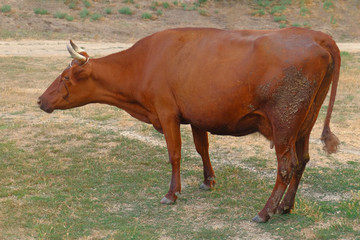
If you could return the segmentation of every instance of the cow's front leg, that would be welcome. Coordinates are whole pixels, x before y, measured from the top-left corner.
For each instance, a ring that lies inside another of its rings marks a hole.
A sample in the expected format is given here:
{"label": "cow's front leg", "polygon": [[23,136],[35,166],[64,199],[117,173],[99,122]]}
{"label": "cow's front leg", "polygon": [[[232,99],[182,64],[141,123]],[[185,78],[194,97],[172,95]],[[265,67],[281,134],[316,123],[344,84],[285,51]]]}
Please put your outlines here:
{"label": "cow's front leg", "polygon": [[177,197],[181,192],[180,168],[181,154],[181,142],[180,129],[180,125],[176,117],[172,118],[167,118],[161,122],[162,127],[165,137],[167,145],[169,157],[169,160],[172,166],[172,176],[169,191],[161,201],[162,204],[172,204],[176,201]]}

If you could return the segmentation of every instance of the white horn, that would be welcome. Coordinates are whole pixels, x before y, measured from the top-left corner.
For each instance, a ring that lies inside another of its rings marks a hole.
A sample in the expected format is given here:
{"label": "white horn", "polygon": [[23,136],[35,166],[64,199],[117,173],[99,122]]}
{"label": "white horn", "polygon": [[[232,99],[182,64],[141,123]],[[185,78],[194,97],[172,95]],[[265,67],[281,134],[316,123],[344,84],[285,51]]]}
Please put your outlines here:
{"label": "white horn", "polygon": [[72,47],[76,52],[80,53],[81,52],[85,52],[85,50],[79,47],[71,40],[70,39],[70,43]]}
{"label": "white horn", "polygon": [[72,42],[71,39],[69,44],[67,44],[67,48],[71,56],[75,59],[80,61],[81,62],[86,62],[87,58],[86,60],[86,57],[80,54],[76,51],[75,50],[72,46]]}

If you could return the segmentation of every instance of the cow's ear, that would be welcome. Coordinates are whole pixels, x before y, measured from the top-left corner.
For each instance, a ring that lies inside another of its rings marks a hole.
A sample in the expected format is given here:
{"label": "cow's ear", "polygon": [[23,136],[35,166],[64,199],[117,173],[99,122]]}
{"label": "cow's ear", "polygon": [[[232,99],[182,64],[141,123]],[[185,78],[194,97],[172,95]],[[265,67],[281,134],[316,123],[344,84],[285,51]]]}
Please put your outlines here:
{"label": "cow's ear", "polygon": [[78,84],[81,81],[86,81],[90,76],[89,68],[82,66],[77,65],[79,64],[73,64],[73,65],[70,70],[69,74],[69,78],[70,82],[74,85]]}

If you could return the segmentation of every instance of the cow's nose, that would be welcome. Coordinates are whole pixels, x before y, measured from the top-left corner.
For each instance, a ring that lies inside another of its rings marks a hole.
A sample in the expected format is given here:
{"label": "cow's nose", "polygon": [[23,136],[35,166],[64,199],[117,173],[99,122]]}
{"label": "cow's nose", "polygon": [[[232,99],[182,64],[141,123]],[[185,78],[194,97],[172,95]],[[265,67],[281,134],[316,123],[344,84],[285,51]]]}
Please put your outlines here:
{"label": "cow's nose", "polygon": [[37,103],[40,107],[41,103],[41,98],[39,97],[37,101]]}

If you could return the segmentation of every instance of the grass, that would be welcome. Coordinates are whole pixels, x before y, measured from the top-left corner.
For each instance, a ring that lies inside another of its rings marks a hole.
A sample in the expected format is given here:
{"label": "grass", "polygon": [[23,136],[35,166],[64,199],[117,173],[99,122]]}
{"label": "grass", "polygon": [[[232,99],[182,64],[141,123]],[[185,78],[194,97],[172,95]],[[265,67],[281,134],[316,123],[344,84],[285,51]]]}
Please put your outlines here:
{"label": "grass", "polygon": [[305,16],[305,15],[309,14],[309,9],[303,6],[300,8],[300,14],[301,16]]}
{"label": "grass", "polygon": [[167,2],[163,2],[162,5],[162,7],[166,9],[170,8],[170,4]]}
{"label": "grass", "polygon": [[280,3],[280,4],[284,6],[286,5],[290,5],[294,2],[291,0],[281,0]]}
{"label": "grass", "polygon": [[209,14],[206,10],[200,9],[199,8],[198,13],[202,16],[209,16]]}
{"label": "grass", "polygon": [[91,20],[93,21],[97,21],[101,19],[102,17],[102,15],[98,13],[95,13],[91,15]]}
{"label": "grass", "polygon": [[286,20],[286,16],[274,16],[273,20],[276,22],[285,22]]}
{"label": "grass", "polygon": [[133,11],[128,7],[124,7],[120,9],[119,12],[121,14],[128,15],[132,15],[133,13]]}
{"label": "grass", "polygon": [[35,14],[42,15],[46,15],[50,13],[45,9],[37,8],[36,8],[35,7],[34,11]]}
{"label": "grass", "polygon": [[143,13],[141,17],[143,18],[141,19],[152,19],[152,17],[153,17],[151,13],[146,12],[144,13]]}
{"label": "grass", "polygon": [[64,19],[65,18],[67,14],[65,13],[60,12],[56,12],[54,15],[54,17],[60,19]]}
{"label": "grass", "polygon": [[254,10],[251,14],[254,16],[255,15],[261,16],[265,15],[265,10],[264,9],[260,9],[255,11]]}
{"label": "grass", "polygon": [[86,8],[87,8],[91,7],[91,3],[89,1],[85,0],[83,2],[83,3]]}
{"label": "grass", "polygon": [[330,0],[325,0],[323,4],[323,8],[326,10],[330,10],[329,9],[334,7],[334,5],[332,1]]}
{"label": "grass", "polygon": [[156,15],[159,16],[163,16],[163,11],[160,9],[159,8],[156,12]]}
{"label": "grass", "polygon": [[270,14],[274,15],[275,14],[281,13],[280,14],[287,8],[283,5],[278,6],[280,5],[278,5],[276,5],[272,7],[270,13]]}
{"label": "grass", "polygon": [[71,4],[70,2],[68,6],[69,8],[70,9],[75,9],[76,7],[76,3],[75,2],[71,2]]}
{"label": "grass", "polygon": [[304,28],[311,28],[311,24],[308,22],[304,22],[303,25]]}
{"label": "grass", "polygon": [[332,15],[331,14],[330,23],[334,25],[338,22],[337,21],[336,18]]}
{"label": "grass", "polygon": [[[320,154],[322,145],[311,143],[310,148],[311,159],[299,188],[293,213],[289,215],[275,215],[268,224],[255,225],[248,221],[263,207],[272,190],[276,165],[274,155],[259,137],[253,135],[241,138],[222,137],[210,135],[210,153],[217,177],[217,184],[211,192],[197,189],[202,180],[202,163],[194,148],[189,127],[182,127],[183,144],[181,174],[183,182],[183,192],[176,205],[164,206],[158,203],[167,190],[171,172],[167,151],[164,146],[134,139],[122,133],[127,131],[164,143],[163,137],[148,125],[138,122],[122,111],[110,106],[94,104],[71,110],[57,111],[50,115],[41,112],[36,105],[36,99],[50,82],[66,67],[68,57],[42,58],[0,58],[0,67],[4,72],[0,89],[5,94],[0,100],[0,212],[0,229],[3,239],[158,239],[167,237],[173,239],[254,239],[258,238],[285,239],[302,239],[309,235],[316,239],[360,238],[360,178],[360,164],[358,156],[341,153],[328,157]],[[356,77],[360,71],[358,61],[360,55],[342,51],[343,67],[332,122],[333,130],[343,142],[344,149],[351,143],[358,147],[358,133],[346,125],[356,126],[360,112],[348,111],[349,102],[359,107],[359,83]],[[319,120],[314,129],[315,139],[321,130],[325,113],[321,111]],[[346,113],[345,121],[336,122],[337,118]]]}
{"label": "grass", "polygon": [[0,9],[0,10],[2,13],[6,13],[11,12],[11,6],[9,5],[3,5]]}
{"label": "grass", "polygon": [[154,11],[158,9],[156,8],[160,5],[159,2],[155,1],[152,1],[150,7],[150,9]]}
{"label": "grass", "polygon": [[70,15],[66,15],[65,18],[67,21],[73,21],[74,19],[74,17]]}
{"label": "grass", "polygon": [[112,14],[112,9],[110,8],[106,8],[105,11],[105,13],[109,15],[110,14]]}
{"label": "grass", "polygon": [[272,5],[272,1],[268,0],[258,0],[256,1],[259,6],[262,7],[266,7],[270,6],[271,3]]}
{"label": "grass", "polygon": [[81,18],[86,18],[90,16],[90,11],[87,9],[85,8],[81,10],[79,14]]}

